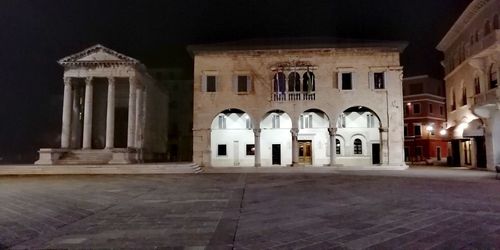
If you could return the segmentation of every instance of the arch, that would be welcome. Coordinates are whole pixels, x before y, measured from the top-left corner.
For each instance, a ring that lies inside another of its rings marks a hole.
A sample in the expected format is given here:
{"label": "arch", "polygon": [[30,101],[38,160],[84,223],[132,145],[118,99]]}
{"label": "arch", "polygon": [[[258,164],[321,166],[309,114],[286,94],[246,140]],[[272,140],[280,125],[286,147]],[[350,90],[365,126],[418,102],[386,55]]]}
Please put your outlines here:
{"label": "arch", "polygon": [[490,21],[488,20],[486,20],[484,26],[484,36],[485,36],[491,33],[491,28]]}
{"label": "arch", "polygon": [[282,72],[280,71],[276,73],[273,78],[273,92],[278,93],[282,93],[283,95],[286,91],[286,75]]}
{"label": "arch", "polygon": [[302,91],[305,92],[309,93],[315,91],[315,76],[313,72],[309,71],[309,68],[303,75],[303,86]]}
{"label": "arch", "polygon": [[489,71],[490,89],[492,89],[498,86],[498,69],[495,63],[492,63],[490,66]]}
{"label": "arch", "polygon": [[[319,109],[315,108],[311,108],[302,112],[298,118],[298,122],[299,126],[301,129],[308,128],[324,128],[328,129],[331,125],[330,119],[327,113]],[[314,113],[315,114],[321,118],[323,118],[324,123],[323,121],[322,123],[322,119],[313,119],[308,122],[314,123],[314,126],[305,126],[306,123],[307,125],[307,120],[310,120],[310,118],[308,119],[303,116],[307,114],[312,117]]]}
{"label": "arch", "polygon": [[[338,156],[342,156],[345,155],[345,140],[343,136],[338,134],[335,137],[335,147],[336,147],[335,151]],[[337,148],[339,150],[337,151]]]}
{"label": "arch", "polygon": [[[237,108],[229,108],[222,111],[213,116],[210,128],[213,130],[222,129],[230,129],[228,128],[237,129],[250,129],[254,127],[254,123],[252,118],[249,113]],[[228,122],[228,118],[230,119]]]}
{"label": "arch", "polygon": [[[367,141],[367,140],[364,134],[357,133],[352,135],[350,141],[352,146],[351,149],[352,150],[351,154],[354,155],[359,155],[364,156],[368,154]],[[359,150],[360,148],[361,152],[362,153],[356,153],[357,148]],[[359,139],[360,144],[354,144],[358,142]],[[355,147],[358,146],[358,148]]]}
{"label": "arch", "polygon": [[[293,127],[292,118],[288,113],[282,110],[278,109],[274,109],[265,113],[260,121],[260,125],[259,127],[263,129],[276,128],[291,128]],[[277,115],[279,120],[277,121],[276,122],[276,118],[274,118],[270,115]],[[279,124],[276,123],[278,122]]]}
{"label": "arch", "polygon": [[288,91],[295,92],[300,92],[300,74],[294,71],[288,75]]}
{"label": "arch", "polygon": [[[366,128],[367,127],[382,127],[382,123],[380,118],[376,112],[369,108],[365,106],[351,106],[343,111],[339,116],[339,118],[337,121],[336,127],[338,128],[342,128],[353,127],[353,125],[348,125],[349,118],[348,120],[347,118],[348,114],[355,112],[359,114],[363,114],[370,113],[373,115],[373,122],[369,122],[371,121],[367,120],[372,118],[368,117],[367,118]],[[360,124],[356,126],[354,127],[365,127]],[[372,124],[372,126],[368,125]]]}

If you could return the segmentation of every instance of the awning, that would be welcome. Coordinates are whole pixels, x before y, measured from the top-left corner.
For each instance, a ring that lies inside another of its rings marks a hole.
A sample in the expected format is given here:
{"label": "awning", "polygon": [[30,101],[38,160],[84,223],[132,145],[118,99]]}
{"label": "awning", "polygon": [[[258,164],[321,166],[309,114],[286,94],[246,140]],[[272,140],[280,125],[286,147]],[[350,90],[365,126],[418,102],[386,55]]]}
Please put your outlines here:
{"label": "awning", "polygon": [[469,137],[484,136],[484,129],[482,121],[479,119],[475,119],[468,123],[468,127],[467,128],[463,130],[462,137]]}

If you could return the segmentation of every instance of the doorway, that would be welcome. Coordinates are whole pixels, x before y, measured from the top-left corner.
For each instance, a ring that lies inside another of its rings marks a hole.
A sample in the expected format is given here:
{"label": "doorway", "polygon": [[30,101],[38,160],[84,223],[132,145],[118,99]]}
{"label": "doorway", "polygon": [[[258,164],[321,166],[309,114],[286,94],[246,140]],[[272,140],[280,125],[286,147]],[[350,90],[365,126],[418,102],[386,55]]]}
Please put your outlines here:
{"label": "doorway", "polygon": [[373,143],[372,146],[372,164],[380,164],[380,144],[378,143]]}
{"label": "doorway", "polygon": [[442,157],[441,159],[441,148],[440,147],[436,147],[436,153],[437,161],[441,161]]}
{"label": "doorway", "polygon": [[299,147],[299,164],[308,165],[312,165],[312,141],[310,140],[300,140],[298,141]]}
{"label": "doorway", "polygon": [[478,136],[480,137],[475,137],[476,145],[476,154],[477,168],[486,168],[487,165],[486,154],[485,140],[484,136]]}
{"label": "doorway", "polygon": [[281,145],[279,144],[272,144],[272,165],[281,165]]}

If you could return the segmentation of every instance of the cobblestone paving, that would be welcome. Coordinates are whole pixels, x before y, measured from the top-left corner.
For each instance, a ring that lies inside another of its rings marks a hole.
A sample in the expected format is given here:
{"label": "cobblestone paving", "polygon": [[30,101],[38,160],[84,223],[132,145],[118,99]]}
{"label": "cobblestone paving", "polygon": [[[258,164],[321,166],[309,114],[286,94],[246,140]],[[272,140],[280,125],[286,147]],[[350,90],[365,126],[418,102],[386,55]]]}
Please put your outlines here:
{"label": "cobblestone paving", "polygon": [[494,175],[453,178],[453,174],[441,178],[411,177],[403,171],[398,174],[385,175],[341,174],[311,174],[301,173],[172,175],[72,176],[0,177],[0,248],[24,249],[29,248],[134,248],[149,249],[157,247],[231,249],[445,249],[500,249],[500,180],[494,180]]}

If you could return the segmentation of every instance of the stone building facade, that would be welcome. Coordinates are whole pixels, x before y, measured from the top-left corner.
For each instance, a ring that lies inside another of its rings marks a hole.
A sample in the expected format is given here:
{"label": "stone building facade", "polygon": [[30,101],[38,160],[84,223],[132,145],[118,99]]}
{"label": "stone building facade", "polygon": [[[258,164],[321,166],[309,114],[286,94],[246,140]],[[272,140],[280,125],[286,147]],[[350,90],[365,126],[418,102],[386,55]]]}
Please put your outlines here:
{"label": "stone building facade", "polygon": [[64,67],[64,94],[61,139],[61,148],[53,149],[39,149],[40,158],[35,164],[94,164],[117,163],[130,163],[163,159],[166,152],[167,138],[168,98],[164,91],[158,87],[155,81],[147,72],[145,66],[135,59],[124,55],[100,45],[96,45],[60,60],[59,64]]}
{"label": "stone building facade", "polygon": [[403,79],[404,122],[405,150],[405,162],[425,164],[443,164],[447,163],[448,147],[448,138],[446,122],[446,105],[444,85],[443,81],[424,75],[408,77]]}
{"label": "stone building facade", "polygon": [[493,169],[495,165],[500,164],[500,91],[498,79],[500,78],[500,26],[499,22],[500,8],[500,0],[473,0],[437,46],[438,50],[444,52],[445,57],[443,63],[446,75],[447,121],[451,138],[451,153],[454,165]]}
{"label": "stone building facade", "polygon": [[309,39],[278,39],[270,41],[258,40],[219,44],[190,46],[189,50],[194,57],[193,162],[203,166],[290,166],[381,165],[396,168],[406,168],[403,157],[403,123],[402,68],[398,57],[407,44],[396,42],[379,42]]}

